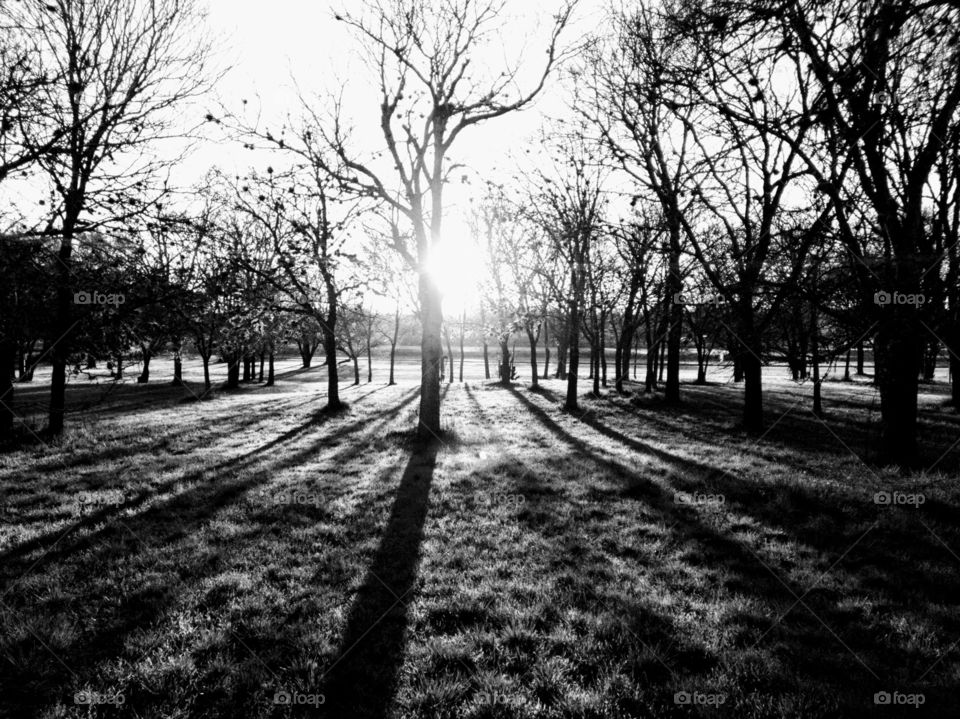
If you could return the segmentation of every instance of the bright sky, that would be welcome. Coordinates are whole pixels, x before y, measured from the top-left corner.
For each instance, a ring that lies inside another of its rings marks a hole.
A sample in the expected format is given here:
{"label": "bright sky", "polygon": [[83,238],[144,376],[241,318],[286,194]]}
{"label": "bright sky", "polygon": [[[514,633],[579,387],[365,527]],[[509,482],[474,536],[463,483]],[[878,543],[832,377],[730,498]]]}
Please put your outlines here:
{"label": "bright sky", "polygon": [[[364,149],[379,149],[383,143],[378,127],[379,95],[374,76],[364,61],[360,44],[347,27],[333,18],[334,11],[360,4],[321,0],[208,0],[210,32],[222,48],[225,63],[232,67],[216,91],[225,107],[238,111],[244,98],[250,108],[260,108],[264,127],[278,127],[286,111],[298,108],[297,87],[307,96],[317,95],[318,101],[343,87],[344,108],[357,127],[357,144]],[[466,245],[468,233],[464,219],[471,194],[480,193],[483,179],[504,180],[516,171],[519,156],[532,145],[547,116],[569,113],[561,85],[553,80],[531,109],[482,124],[462,134],[451,152],[455,161],[467,164],[468,184],[452,183],[446,191],[444,246],[436,262],[443,267],[447,311],[456,312],[463,303],[474,304],[472,286],[479,260]],[[505,0],[505,33],[492,41],[480,59],[498,71],[519,56],[524,58],[523,68],[529,72],[526,87],[543,66],[547,34],[560,1],[554,0],[534,4],[523,0]],[[199,178],[209,166],[217,165],[233,173],[244,173],[250,165],[270,162],[238,147],[202,146],[194,154],[184,172]],[[595,27],[602,14],[603,0],[582,0],[566,39],[572,40]]]}

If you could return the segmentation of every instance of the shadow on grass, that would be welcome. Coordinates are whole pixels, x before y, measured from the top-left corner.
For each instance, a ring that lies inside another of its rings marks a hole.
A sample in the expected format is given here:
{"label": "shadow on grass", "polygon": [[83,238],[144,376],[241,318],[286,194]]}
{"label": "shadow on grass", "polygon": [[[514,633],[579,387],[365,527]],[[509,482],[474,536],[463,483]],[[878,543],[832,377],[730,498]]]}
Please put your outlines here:
{"label": "shadow on grass", "polygon": [[[277,453],[263,467],[250,466],[253,459],[315,426],[313,418],[241,457],[190,474],[190,487],[143,510],[135,516],[119,518],[64,547],[59,538],[35,563],[26,558],[3,565],[4,584],[3,605],[5,622],[17,622],[20,611],[44,614],[52,623],[73,621],[70,606],[86,606],[98,611],[94,628],[59,642],[56,651],[49,651],[32,628],[24,638],[2,642],[4,652],[21,659],[0,669],[0,683],[12,689],[4,693],[4,703],[28,716],[41,703],[69,700],[101,662],[122,655],[128,639],[155,626],[172,606],[182,599],[182,586],[196,587],[222,570],[231,555],[238,555],[275,536],[276,518],[261,509],[250,515],[255,527],[241,539],[205,552],[200,534],[205,522],[284,469],[298,467],[319,451],[318,444],[349,437],[358,439],[328,459],[340,465],[363,452],[366,445],[358,435],[375,436],[417,397],[415,388],[396,408],[373,419],[366,417],[350,422],[292,452]],[[114,588],[104,586],[97,577],[109,577],[136,558],[180,543],[175,575],[154,571],[143,575],[136,587],[127,588],[118,604],[107,597]],[[230,638],[224,648],[244,656],[255,648],[259,667],[282,663],[284,650],[278,626],[265,631],[238,626],[229,633],[240,642],[234,647]],[[217,692],[205,694],[192,709],[200,715],[222,715],[216,708],[245,706],[262,692],[263,677],[252,677],[233,688],[230,697]],[[18,580],[46,572],[49,580],[76,593],[67,607],[55,596],[36,598],[29,584]],[[140,711],[158,698],[142,686],[125,687],[125,711]],[[324,508],[312,522],[328,519]],[[180,478],[168,484],[168,490],[187,480]],[[293,522],[295,515],[287,512],[284,520]],[[111,518],[100,513],[100,522]]]}
{"label": "shadow on grass", "polygon": [[[958,588],[955,575],[947,579],[946,551],[937,547],[937,541],[903,519],[878,517],[871,525],[876,507],[849,508],[842,492],[838,503],[802,487],[774,488],[758,494],[756,484],[708,466],[650,448],[655,456],[693,475],[684,478],[685,490],[709,482],[727,495],[730,517],[711,516],[677,501],[670,490],[671,480],[655,481],[613,459],[604,458],[593,446],[566,430],[541,407],[516,390],[510,392],[547,430],[587,459],[627,482],[627,487],[619,492],[592,491],[598,500],[620,497],[639,500],[665,523],[684,549],[683,562],[701,572],[720,571],[726,591],[755,598],[775,610],[771,618],[740,629],[742,640],[793,646],[795,671],[831,685],[837,677],[857,677],[858,688],[834,687],[851,709],[862,700],[856,689],[880,690],[896,676],[928,677],[924,686],[931,707],[949,700],[941,684],[952,669],[942,665],[936,680],[927,670],[932,662],[941,663],[936,650],[918,653],[914,647],[879,636],[872,618],[852,610],[833,589],[819,588],[794,577],[791,569],[800,555],[780,561],[755,543],[728,522],[741,523],[738,515],[756,518],[746,525],[759,527],[760,539],[798,538],[798,548],[814,547],[822,557],[838,556],[822,574],[837,573],[849,592],[871,596],[880,590],[893,608],[910,616],[919,601],[927,602],[926,617],[931,621],[936,608],[953,602]],[[647,446],[594,420],[580,420],[598,432],[638,452],[648,452]],[[832,650],[812,655],[805,647],[815,638]],[[869,715],[862,708],[849,716]],[[949,636],[951,622],[943,625]]]}
{"label": "shadow on grass", "polygon": [[[91,512],[64,530],[42,534],[4,551],[0,556],[0,563],[6,569],[11,567],[11,561],[24,557],[39,549],[47,547],[49,551],[36,561],[38,566],[63,557],[79,548],[85,547],[95,540],[93,536],[82,539],[70,546],[65,540],[79,529],[97,525],[121,514],[127,510],[139,507],[152,498],[183,484],[189,485],[201,482],[205,475],[213,473],[221,476],[227,472],[238,472],[269,451],[324,423],[327,417],[319,411],[306,421],[246,453],[211,466],[203,467],[137,493],[124,503]],[[360,430],[370,423],[368,419],[361,419],[346,425],[335,433],[320,438],[328,442]],[[406,393],[396,407],[384,415],[382,419],[385,423],[395,417],[418,396],[416,388]],[[78,492],[89,489],[83,486]],[[136,521],[135,516],[127,521]],[[57,552],[52,550],[59,545]],[[169,501],[176,501],[176,496]]]}
{"label": "shadow on grass", "polygon": [[403,473],[392,509],[375,556],[350,610],[338,653],[327,671],[327,679],[323,693],[326,699],[325,709],[333,716],[354,717],[385,717],[395,694],[405,649],[408,619],[408,605],[413,599],[430,490],[439,442],[434,440],[426,443],[417,443]]}

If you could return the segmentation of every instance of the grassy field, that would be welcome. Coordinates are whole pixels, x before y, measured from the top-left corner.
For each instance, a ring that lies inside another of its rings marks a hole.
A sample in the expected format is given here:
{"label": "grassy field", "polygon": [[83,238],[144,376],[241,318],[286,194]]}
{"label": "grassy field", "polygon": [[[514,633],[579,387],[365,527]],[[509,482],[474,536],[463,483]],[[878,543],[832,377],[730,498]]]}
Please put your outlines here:
{"label": "grassy field", "polygon": [[[872,463],[879,409],[875,389],[865,382],[825,384],[825,421],[810,413],[810,386],[765,377],[769,429],[761,439],[737,431],[741,387],[728,383],[683,387],[684,404],[672,408],[640,393],[584,398],[580,415],[560,412],[563,385],[551,379],[537,393],[518,382],[511,389],[476,381],[445,386],[443,436],[428,445],[412,441],[418,390],[414,383],[344,385],[345,414],[322,414],[325,369],[297,371],[291,363],[273,389],[249,385],[198,403],[189,389],[134,384],[73,386],[71,423],[69,437],[53,447],[39,442],[0,457],[0,716],[243,717],[835,717],[954,716],[960,675],[960,415],[944,406],[945,384],[924,385],[922,441],[929,470],[907,478]],[[25,408],[41,402],[41,384],[17,396]]]}

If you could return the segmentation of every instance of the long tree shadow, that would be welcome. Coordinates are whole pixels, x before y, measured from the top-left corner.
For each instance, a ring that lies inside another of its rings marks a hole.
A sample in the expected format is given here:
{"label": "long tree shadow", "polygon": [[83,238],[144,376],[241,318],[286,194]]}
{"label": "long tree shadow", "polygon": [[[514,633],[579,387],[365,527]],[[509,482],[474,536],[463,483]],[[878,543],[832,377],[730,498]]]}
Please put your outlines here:
{"label": "long tree shadow", "polygon": [[[7,569],[15,566],[15,560],[22,559],[33,565],[26,557],[36,550],[48,547],[48,552],[36,560],[35,567],[60,559],[96,541],[95,535],[86,536],[71,544],[64,541],[81,528],[97,526],[130,509],[139,507],[158,495],[182,485],[191,486],[202,481],[205,476],[212,473],[221,476],[228,471],[236,473],[279,445],[290,441],[311,429],[315,429],[325,421],[326,416],[319,413],[311,416],[307,420],[250,451],[211,466],[205,466],[194,470],[185,475],[177,476],[161,484],[146,488],[128,497],[125,502],[88,513],[66,529],[38,535],[6,550],[0,556],[0,560]],[[369,425],[369,418],[363,418],[347,424],[321,439],[328,443],[347,436]],[[398,405],[379,418],[385,423],[394,418],[417,397],[417,390],[413,389],[404,394]],[[131,517],[128,522],[136,521],[136,517]],[[97,535],[107,530],[105,526]]]}
{"label": "long tree shadow", "polygon": [[429,502],[429,495],[439,443],[435,440],[427,443],[417,443],[403,473],[392,509],[375,556],[350,610],[338,652],[327,672],[323,692],[326,700],[325,707],[331,717],[382,717],[386,715],[397,689],[399,671],[404,657],[409,604],[412,600]]}
{"label": "long tree shadow", "polygon": [[[225,468],[203,470],[217,473],[117,524],[112,523],[60,550],[48,552],[33,564],[24,558],[17,566],[5,565],[4,570],[17,575],[54,571],[63,583],[82,585],[97,571],[107,576],[113,568],[129,561],[131,550],[138,554],[183,541],[189,551],[191,535],[207,520],[286,469],[299,466],[319,452],[318,442],[311,442],[296,451],[285,453],[260,468],[247,467],[241,472],[236,462]],[[14,688],[4,699],[24,709],[37,706],[36,677],[43,677],[43,683],[59,690],[45,694],[45,700],[69,694],[61,690],[71,685],[65,670],[78,678],[73,668],[97,666],[102,660],[122,655],[124,644],[130,636],[156,623],[178,596],[168,577],[162,575],[128,591],[120,605],[106,604],[96,629],[57,648],[58,664],[36,649],[33,635],[6,645],[12,656],[30,657],[30,661],[0,671],[0,682]],[[204,554],[187,552],[178,561],[177,569],[180,579],[197,586],[227,563],[227,553]],[[375,419],[365,418],[344,424],[322,438],[327,441],[350,436],[363,431],[373,437],[417,396],[413,390],[399,406]],[[18,608],[38,604],[28,588],[13,592],[16,581],[7,584],[4,605],[10,621]],[[274,521],[268,516],[251,515],[257,527],[242,540],[250,546],[270,535]],[[365,444],[357,441],[332,455],[329,462],[343,463],[364,451]],[[156,699],[133,687],[127,694],[129,705],[148,704]],[[63,611],[55,599],[45,600],[49,616],[58,621]],[[103,603],[103,596],[96,587],[83,599],[96,605]],[[264,452],[264,445],[237,459],[244,465]],[[304,430],[299,427],[280,436],[289,442]],[[52,570],[47,567],[56,560],[66,560],[72,553],[74,564],[57,564]],[[238,692],[254,692],[258,687],[237,687]],[[267,444],[276,449],[277,439]]]}
{"label": "long tree shadow", "polygon": [[[816,659],[798,651],[797,669],[819,681],[830,682],[832,677],[858,673],[861,680],[881,679],[869,666],[875,667],[888,677],[901,674],[906,666],[923,673],[936,657],[932,652],[922,656],[905,644],[892,643],[877,636],[868,619],[854,615],[830,590],[817,590],[788,576],[776,560],[763,557],[741,537],[700,517],[698,512],[680,505],[667,489],[673,482],[655,482],[615,460],[600,456],[593,447],[561,426],[547,412],[518,391],[510,390],[541,424],[565,444],[627,482],[627,490],[611,494],[641,501],[674,529],[690,548],[684,560],[690,565],[707,569],[721,567],[727,575],[723,583],[729,591],[756,597],[766,604],[779,607],[780,621],[769,627],[770,641],[785,641],[796,647],[815,636],[831,641],[822,628],[843,627],[847,643],[842,648],[866,658],[867,664],[857,665],[848,654],[818,655]],[[878,552],[868,541],[855,553],[849,540],[839,547],[823,538],[822,525],[815,522],[799,528],[775,515],[776,507],[757,506],[755,487],[751,503],[749,482],[726,474],[724,482],[725,491],[734,493],[738,508],[803,539],[808,544],[832,555],[846,549],[827,571],[847,572],[844,581],[866,593],[879,580],[884,591],[898,597],[903,583],[923,589],[926,602],[951,602],[955,592],[936,589],[933,583],[908,570],[909,560],[891,557],[893,542],[885,542]],[[816,517],[829,508],[834,515],[843,516],[842,511],[814,495],[807,495],[808,509]],[[941,703],[947,697],[937,685],[929,684],[928,701]],[[807,597],[805,607],[810,615],[790,613],[798,597]],[[601,433],[620,440],[633,449],[640,449],[629,438],[610,430]],[[688,469],[714,470],[718,478],[723,470],[685,461]],[[859,576],[865,561],[871,567],[873,578]],[[916,534],[902,534],[903,541],[923,539]],[[904,589],[905,607],[916,601]],[[858,671],[866,666],[869,675]]]}

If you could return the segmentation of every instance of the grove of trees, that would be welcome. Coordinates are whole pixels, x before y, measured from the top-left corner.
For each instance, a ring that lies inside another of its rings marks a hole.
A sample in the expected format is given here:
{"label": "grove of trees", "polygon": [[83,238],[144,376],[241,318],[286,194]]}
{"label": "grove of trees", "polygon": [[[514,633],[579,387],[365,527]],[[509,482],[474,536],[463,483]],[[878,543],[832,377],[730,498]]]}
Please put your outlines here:
{"label": "grove of trees", "polygon": [[[417,433],[424,438],[441,435],[441,377],[454,382],[454,346],[459,347],[461,382],[465,344],[483,346],[484,379],[538,383],[548,376],[566,381],[564,410],[579,411],[587,376],[589,393],[662,392],[665,404],[684,402],[681,365],[693,361],[698,384],[707,382],[708,368],[729,361],[734,380],[743,383],[742,430],[760,435],[766,427],[763,378],[770,365],[812,385],[811,409],[829,422],[820,387],[831,372],[852,380],[871,355],[881,408],[877,441],[884,460],[907,467],[917,462],[922,418],[917,395],[941,364],[949,368],[953,406],[960,405],[960,8],[950,2],[779,0],[637,1],[607,11],[601,26],[579,35],[575,3],[545,13],[545,39],[535,52],[506,56],[490,42],[511,18],[499,0],[368,0],[334,16],[374,71],[364,110],[376,115],[376,140],[358,141],[346,108],[334,97],[297,96],[272,128],[238,98],[212,99],[217,72],[199,8],[188,0],[0,0],[0,193],[12,199],[0,208],[0,433],[8,440],[24,430],[12,402],[38,365],[51,367],[47,433],[63,434],[69,369],[110,362],[116,379],[135,358],[141,383],[156,382],[149,360],[167,352],[175,358],[173,383],[183,385],[183,354],[199,356],[205,369],[202,396],[212,391],[210,363],[227,363],[227,388],[261,380],[273,385],[275,357],[295,346],[306,369],[319,351],[327,374],[326,409],[341,410],[339,366],[349,362],[348,380],[370,382],[373,352],[389,352],[391,384],[398,345],[419,342],[420,396]],[[536,151],[511,179],[475,182],[466,224],[482,261],[476,306],[445,311],[434,255],[444,235],[451,183],[466,175],[457,154],[479,126],[495,126],[533,105],[549,85],[569,98],[564,117],[547,119]],[[168,184],[168,172],[195,142],[218,143],[253,158],[245,174],[214,167],[185,193]],[[516,367],[518,339],[529,366]]]}

